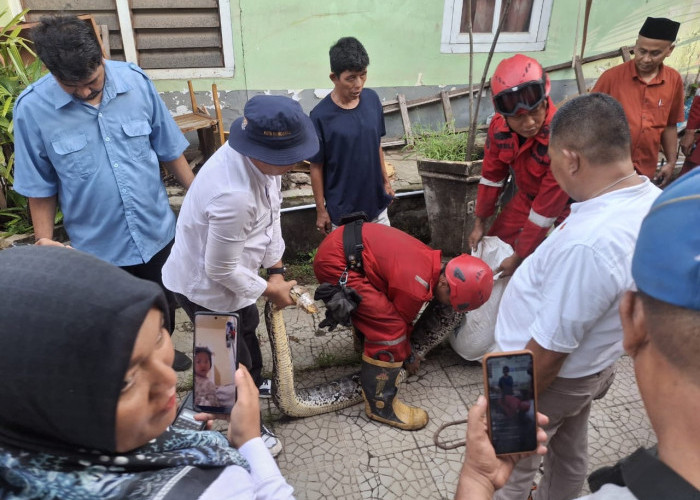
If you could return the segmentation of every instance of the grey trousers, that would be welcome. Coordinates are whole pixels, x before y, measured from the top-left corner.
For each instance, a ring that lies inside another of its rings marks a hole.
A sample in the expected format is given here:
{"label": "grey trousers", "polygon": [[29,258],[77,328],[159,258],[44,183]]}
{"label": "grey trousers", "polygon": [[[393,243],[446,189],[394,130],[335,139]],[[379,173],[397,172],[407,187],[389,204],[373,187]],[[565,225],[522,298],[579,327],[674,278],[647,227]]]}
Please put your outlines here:
{"label": "grey trousers", "polygon": [[[580,378],[570,379],[557,377],[551,385],[538,396],[538,411],[549,417],[549,425],[545,428],[548,438],[548,452],[544,459],[544,474],[533,496],[533,500],[570,500],[578,497],[587,475],[588,455],[588,420],[592,400],[603,398],[612,383],[615,375],[615,364],[598,373]],[[505,486],[494,494],[494,500],[527,500],[535,475],[541,460],[540,455],[534,455],[518,462]]]}

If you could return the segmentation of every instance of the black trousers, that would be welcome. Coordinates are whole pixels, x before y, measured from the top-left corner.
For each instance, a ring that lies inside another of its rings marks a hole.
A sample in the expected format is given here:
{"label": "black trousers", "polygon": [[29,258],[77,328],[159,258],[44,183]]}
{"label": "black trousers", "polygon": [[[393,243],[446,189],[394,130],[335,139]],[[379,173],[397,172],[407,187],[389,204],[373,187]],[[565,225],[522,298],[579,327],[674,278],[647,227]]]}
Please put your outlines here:
{"label": "black trousers", "polygon": [[150,261],[146,263],[128,266],[121,266],[122,269],[139,278],[157,283],[165,293],[168,305],[169,332],[171,337],[174,329],[175,319],[175,311],[177,307],[177,302],[173,293],[164,286],[162,280],[162,268],[169,256],[172,247],[174,243],[174,238],[162,249],[152,257]]}
{"label": "black trousers", "polygon": [[[256,334],[256,330],[259,323],[259,314],[255,303],[233,312],[238,313],[240,320],[238,342],[237,346],[238,360],[241,363],[248,369],[256,385],[259,387],[263,380],[262,373],[263,360],[259,342]],[[194,324],[195,311],[212,311],[193,302],[181,294],[175,293],[176,300],[183,309]]]}

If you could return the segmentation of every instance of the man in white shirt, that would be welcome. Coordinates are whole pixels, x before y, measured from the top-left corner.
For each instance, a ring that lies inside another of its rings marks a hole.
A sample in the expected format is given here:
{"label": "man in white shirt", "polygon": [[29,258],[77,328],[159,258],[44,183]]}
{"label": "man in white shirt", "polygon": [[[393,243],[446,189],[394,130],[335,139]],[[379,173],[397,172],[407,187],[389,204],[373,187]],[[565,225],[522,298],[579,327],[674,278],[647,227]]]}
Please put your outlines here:
{"label": "man in white shirt", "polygon": [[[648,415],[658,440],[658,453],[641,448],[612,467],[597,471],[588,479],[593,493],[579,500],[625,500],[688,499],[700,497],[700,423],[700,356],[700,233],[696,230],[700,222],[700,169],[672,183],[656,200],[642,223],[630,269],[638,291],[627,291],[620,302],[619,312],[624,332],[624,348],[634,362],[635,377]],[[512,456],[496,457],[483,423],[486,416],[486,399],[481,397],[469,412],[466,459],[461,471],[456,500],[484,500],[492,498],[494,490],[504,484],[516,459]],[[664,258],[659,258],[659,242],[664,242]],[[541,428],[537,435],[541,444],[546,438]],[[540,415],[540,425],[547,420]],[[537,453],[546,452],[541,445]]]}
{"label": "man in white shirt", "polygon": [[[241,322],[238,350],[240,362],[247,366],[257,386],[262,386],[262,355],[255,331],[260,319],[255,303],[263,295],[280,307],[294,304],[289,294],[296,281],[285,281],[282,258],[285,248],[280,225],[281,175],[318,151],[318,141],[313,124],[296,101],[285,97],[259,95],[249,100],[244,109],[244,115],[232,124],[229,139],[205,164],[197,175],[185,198],[177,221],[175,243],[163,268],[163,282],[174,294],[192,321],[197,310],[239,313]],[[262,279],[258,273],[261,266],[267,269],[268,279]],[[273,452],[281,450],[281,446],[274,445]]]}
{"label": "man in white shirt", "polygon": [[[622,330],[617,309],[623,293],[632,288],[631,259],[642,219],[660,192],[647,178],[636,174],[630,158],[630,134],[623,109],[612,97],[597,93],[577,97],[561,108],[552,120],[549,150],[552,173],[559,184],[576,202],[571,207],[571,214],[519,268],[507,286],[499,309],[495,336],[500,352],[526,348],[534,352],[539,410],[551,419],[546,429],[549,438],[548,451],[544,461],[544,475],[533,495],[534,499],[564,500],[577,497],[587,473],[587,424],[591,401],[604,396],[614,377],[614,362],[622,353]],[[528,497],[540,457],[534,456],[519,461],[507,484],[493,498],[521,500]]]}

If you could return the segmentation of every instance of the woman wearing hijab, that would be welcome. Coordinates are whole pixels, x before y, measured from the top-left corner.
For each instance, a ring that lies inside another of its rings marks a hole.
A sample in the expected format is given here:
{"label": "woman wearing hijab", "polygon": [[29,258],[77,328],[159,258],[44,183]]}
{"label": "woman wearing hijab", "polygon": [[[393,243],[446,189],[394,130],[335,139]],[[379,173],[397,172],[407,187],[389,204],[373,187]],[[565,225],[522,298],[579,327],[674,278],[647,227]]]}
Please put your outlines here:
{"label": "woman wearing hijab", "polygon": [[3,292],[0,314],[0,498],[73,499],[115,498],[152,499],[292,498],[292,492],[260,438],[259,406],[255,384],[244,367],[235,372],[239,400],[232,411],[227,439],[218,432],[182,430],[169,427],[176,415],[175,373],[171,367],[174,353],[167,328],[167,303],[160,288],[79,251],[54,247],[19,247],[0,252],[0,288]]}

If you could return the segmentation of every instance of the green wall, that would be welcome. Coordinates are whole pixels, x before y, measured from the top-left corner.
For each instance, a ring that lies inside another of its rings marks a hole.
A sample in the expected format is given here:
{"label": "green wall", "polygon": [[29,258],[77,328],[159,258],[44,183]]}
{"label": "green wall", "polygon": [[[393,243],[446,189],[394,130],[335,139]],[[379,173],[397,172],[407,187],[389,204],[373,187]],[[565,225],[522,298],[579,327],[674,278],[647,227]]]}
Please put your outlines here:
{"label": "green wall", "polygon": [[[343,0],[272,1],[268,0],[231,0],[235,61],[235,77],[215,80],[220,90],[309,89],[330,87],[327,50],[341,36],[353,35],[360,39],[368,50],[371,60],[368,85],[374,87],[412,86],[421,83],[427,86],[462,84],[468,81],[468,54],[440,54],[444,0]],[[667,62],[684,74],[694,75],[698,72],[700,48],[700,0],[695,0],[594,0],[591,12],[585,54],[590,55],[634,44],[637,33],[646,16],[669,17],[682,23],[675,52]],[[577,45],[580,49],[584,0],[554,0],[545,51],[529,53],[546,66],[570,60]],[[606,68],[619,63],[619,58],[585,66],[586,78],[595,78]],[[487,56],[482,53],[474,56],[474,82],[478,84]],[[157,85],[160,91],[175,91],[184,89],[184,81],[159,81]],[[496,52],[491,63],[490,74],[500,60],[512,54]],[[208,90],[213,80],[199,80],[194,82],[197,90]],[[572,71],[560,71],[551,76],[556,79],[573,78]]]}

